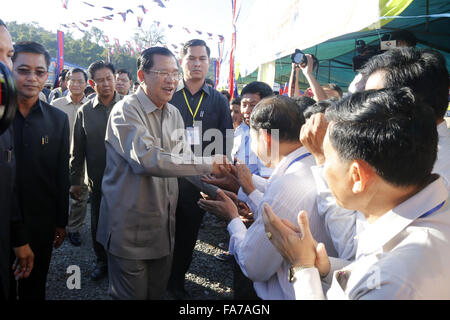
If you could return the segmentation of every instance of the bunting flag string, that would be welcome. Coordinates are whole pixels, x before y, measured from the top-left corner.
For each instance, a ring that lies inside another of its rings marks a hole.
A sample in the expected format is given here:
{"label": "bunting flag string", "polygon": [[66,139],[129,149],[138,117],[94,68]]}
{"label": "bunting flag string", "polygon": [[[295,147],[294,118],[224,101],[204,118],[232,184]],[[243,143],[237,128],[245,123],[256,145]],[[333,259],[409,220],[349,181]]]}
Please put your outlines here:
{"label": "bunting flag string", "polygon": [[[83,27],[88,28],[90,23],[94,21],[104,22],[106,20],[112,21],[115,15],[116,14],[109,14],[111,15],[106,15],[100,18],[96,18],[80,21],[79,22]],[[127,14],[135,14],[132,9],[128,9],[125,11],[115,13],[121,16],[124,24],[126,21]],[[86,32],[80,28],[77,24],[73,23],[71,24],[61,24],[62,27],[69,28],[76,28],[82,32]],[[137,17],[138,28],[142,28],[143,18],[141,17]],[[138,8],[142,9],[145,15],[148,11],[144,5],[140,5],[139,4]],[[183,30],[189,34],[192,34],[191,30],[186,27],[182,27]],[[85,1],[81,2],[91,7],[95,7],[95,5]],[[160,21],[152,20],[158,27],[162,26]],[[102,8],[112,11],[115,9],[111,7],[103,6]],[[202,35],[203,31],[199,30],[195,30],[196,34]],[[209,32],[205,32],[208,34],[210,40],[212,40],[213,34]],[[175,26],[172,24],[167,24],[168,28],[171,29]],[[219,41],[223,41],[223,36],[218,34]],[[63,4],[67,5],[68,0],[63,0]],[[163,3],[160,1],[153,1],[159,3]]]}
{"label": "bunting flag string", "polygon": [[[113,21],[115,16],[120,15],[124,23],[126,23],[127,14],[132,14],[136,16],[138,28],[142,28],[143,18],[142,16],[137,16],[137,10],[125,9],[122,11],[113,13],[100,17],[69,23],[61,24],[61,26],[67,29],[74,28],[84,33],[88,30],[83,30],[80,26],[87,28],[89,27],[91,23],[100,22],[105,22],[105,20]],[[128,47],[121,48],[118,38],[114,38],[115,46],[109,46],[110,41],[107,35],[103,35],[103,39],[108,49],[108,53],[112,55],[116,53],[125,51],[125,52],[133,55],[137,52],[140,53],[142,49],[141,50],[140,44],[136,42],[134,49],[128,40],[126,43]],[[194,32],[200,35],[208,35],[208,40],[213,40],[214,33],[208,32],[204,32],[200,30],[179,26],[179,28],[190,34]],[[110,12],[116,10],[112,7],[106,6],[99,6],[86,1],[78,1],[82,4],[94,8],[102,8]],[[145,14],[146,14],[150,11],[142,4],[136,7]],[[160,8],[166,8],[166,7],[161,0],[153,0]],[[63,9],[68,9],[68,0],[62,0]],[[162,26],[161,21],[152,20],[158,27]],[[216,35],[221,43],[225,38],[221,35]],[[175,53],[179,53],[177,50],[179,46],[172,44]],[[171,29],[175,27],[173,24],[167,24],[167,28]],[[185,45],[182,42],[181,45]],[[168,1],[170,0],[163,0]]]}

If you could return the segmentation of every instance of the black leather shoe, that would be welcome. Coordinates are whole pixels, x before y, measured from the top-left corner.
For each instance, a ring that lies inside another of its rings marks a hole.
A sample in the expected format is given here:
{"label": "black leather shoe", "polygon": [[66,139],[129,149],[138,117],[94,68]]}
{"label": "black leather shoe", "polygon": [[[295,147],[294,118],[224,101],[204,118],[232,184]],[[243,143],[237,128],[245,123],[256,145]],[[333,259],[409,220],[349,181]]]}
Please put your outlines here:
{"label": "black leather shoe", "polygon": [[90,275],[91,280],[95,281],[99,280],[107,275],[107,266],[96,266],[95,268]]}
{"label": "black leather shoe", "polygon": [[79,232],[69,232],[68,235],[69,240],[72,245],[77,246],[77,247],[81,245],[81,241],[80,234]]}

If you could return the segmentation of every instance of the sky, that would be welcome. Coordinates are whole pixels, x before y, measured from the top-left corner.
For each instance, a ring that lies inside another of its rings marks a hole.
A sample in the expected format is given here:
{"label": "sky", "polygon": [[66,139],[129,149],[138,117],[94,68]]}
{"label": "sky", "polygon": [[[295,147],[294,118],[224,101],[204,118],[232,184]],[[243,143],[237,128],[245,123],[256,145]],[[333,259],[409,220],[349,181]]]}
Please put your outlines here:
{"label": "sky", "polygon": [[[96,7],[87,6],[82,0],[68,0],[67,9],[63,9],[62,0],[11,0],[6,6],[2,7],[0,18],[6,22],[15,21],[19,23],[29,23],[34,21],[47,30],[53,32],[60,30],[65,32],[71,31],[74,38],[81,38],[84,34],[75,28],[68,29],[60,25],[75,23],[82,29],[91,29],[83,27],[80,21],[93,20],[89,25],[99,28],[109,37],[110,43],[114,44],[114,38],[118,38],[121,45],[125,45],[125,41],[129,40],[133,44],[132,39],[138,28],[137,21],[138,16],[143,18],[142,29],[149,29],[155,20],[160,22],[160,26],[164,33],[167,46],[172,50],[177,50],[171,44],[178,46],[190,39],[197,38],[205,39],[210,47],[212,56],[217,57],[219,34],[229,39],[232,33],[231,20],[231,0],[162,0],[165,8],[160,7],[154,0],[85,0]],[[104,23],[92,19],[114,14],[113,20],[104,20]],[[118,12],[126,12],[130,8],[134,14],[128,13],[125,22]],[[148,11],[145,15],[139,5],[143,5]],[[113,7],[113,11],[101,8],[104,6]],[[211,40],[207,33],[213,33]],[[189,33],[182,28],[188,28]],[[196,30],[203,33],[199,35]],[[174,26],[169,29],[169,24]]]}

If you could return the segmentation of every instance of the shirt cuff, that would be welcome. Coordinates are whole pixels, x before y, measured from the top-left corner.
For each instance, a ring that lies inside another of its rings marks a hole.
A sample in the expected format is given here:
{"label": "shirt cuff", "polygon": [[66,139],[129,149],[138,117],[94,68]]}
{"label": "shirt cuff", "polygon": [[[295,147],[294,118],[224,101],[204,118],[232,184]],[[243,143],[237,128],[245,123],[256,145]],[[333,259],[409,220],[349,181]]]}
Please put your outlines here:
{"label": "shirt cuff", "polygon": [[245,235],[247,231],[247,229],[242,221],[239,217],[232,219],[230,223],[228,224],[227,229],[230,235],[229,247],[229,251],[233,256],[236,252],[238,248],[240,243],[245,237]]}
{"label": "shirt cuff", "polygon": [[263,193],[256,189],[248,195],[248,201],[251,209],[254,215],[254,217],[256,220],[258,208],[263,199]]}
{"label": "shirt cuff", "polygon": [[294,282],[294,286],[295,296],[296,300],[324,300],[325,298],[323,291],[319,273],[317,268],[312,267],[310,268],[305,268],[301,269],[294,274],[295,278],[298,279]]}
{"label": "shirt cuff", "polygon": [[248,197],[243,190],[241,186],[238,191],[237,197],[238,195],[238,200],[242,201],[247,203],[249,199],[248,198]]}

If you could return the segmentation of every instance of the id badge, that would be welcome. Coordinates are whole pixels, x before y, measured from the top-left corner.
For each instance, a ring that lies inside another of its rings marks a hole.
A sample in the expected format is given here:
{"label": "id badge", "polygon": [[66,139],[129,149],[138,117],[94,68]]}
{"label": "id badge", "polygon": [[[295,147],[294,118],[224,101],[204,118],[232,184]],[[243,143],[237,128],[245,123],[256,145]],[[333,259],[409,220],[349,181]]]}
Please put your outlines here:
{"label": "id badge", "polygon": [[200,128],[198,127],[190,127],[186,128],[188,143],[191,145],[196,145],[200,144]]}

